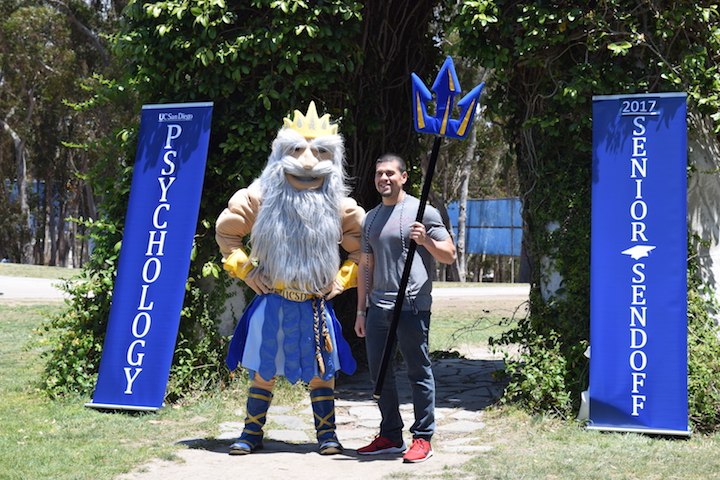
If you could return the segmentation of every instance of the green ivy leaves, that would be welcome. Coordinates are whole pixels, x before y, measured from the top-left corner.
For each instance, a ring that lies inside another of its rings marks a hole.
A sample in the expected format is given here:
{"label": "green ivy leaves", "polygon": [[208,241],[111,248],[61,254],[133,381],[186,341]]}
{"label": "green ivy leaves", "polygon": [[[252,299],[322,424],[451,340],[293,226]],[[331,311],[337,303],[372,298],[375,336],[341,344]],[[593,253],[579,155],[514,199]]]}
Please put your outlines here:
{"label": "green ivy leaves", "polygon": [[[594,95],[643,92],[688,91],[690,106],[713,118],[720,133],[720,67],[720,18],[717,4],[684,1],[644,3],[642,10],[634,0],[613,0],[600,4],[576,1],[538,2],[477,1],[464,1],[452,24],[462,43],[457,47],[461,54],[494,71],[495,79],[484,102],[504,128],[508,142],[515,148],[521,181],[524,187],[524,216],[527,246],[537,265],[551,265],[563,280],[561,289],[543,296],[538,289],[544,280],[542,267],[536,268],[530,318],[498,341],[502,344],[519,343],[528,350],[520,364],[510,366],[512,381],[509,392],[534,410],[571,413],[587,383],[587,360],[582,356],[589,337],[589,238],[591,159],[591,100]],[[702,405],[718,405],[715,397]],[[548,225],[559,226],[550,232]]]}
{"label": "green ivy leaves", "polygon": [[[170,0],[153,2],[129,1],[120,29],[113,37],[114,51],[127,70],[119,86],[137,94],[140,103],[175,103],[210,100],[214,103],[211,146],[206,171],[198,231],[192,251],[192,259],[168,393],[170,402],[194,390],[226,382],[228,373],[223,361],[226,339],[219,335],[217,321],[222,316],[230,280],[221,271],[212,225],[232,194],[256,178],[267,160],[270,144],[287,113],[326,96],[350,90],[346,73],[361,62],[362,54],[358,45],[362,3],[340,0],[317,2],[266,0],[231,2],[223,0]],[[118,155],[105,159],[106,170],[118,174],[99,182],[102,190],[110,186],[120,194],[107,196],[101,208],[110,219],[91,223],[98,240],[88,271],[87,288],[97,296],[92,298],[77,286],[69,287],[74,299],[69,312],[51,326],[69,329],[87,341],[88,358],[78,358],[64,347],[69,343],[61,334],[48,364],[48,372],[59,371],[47,388],[56,393],[90,390],[99,363],[90,346],[102,343],[117,262],[117,253],[130,183],[131,168],[124,170],[117,160],[131,158],[136,132],[128,127],[115,138]]]}

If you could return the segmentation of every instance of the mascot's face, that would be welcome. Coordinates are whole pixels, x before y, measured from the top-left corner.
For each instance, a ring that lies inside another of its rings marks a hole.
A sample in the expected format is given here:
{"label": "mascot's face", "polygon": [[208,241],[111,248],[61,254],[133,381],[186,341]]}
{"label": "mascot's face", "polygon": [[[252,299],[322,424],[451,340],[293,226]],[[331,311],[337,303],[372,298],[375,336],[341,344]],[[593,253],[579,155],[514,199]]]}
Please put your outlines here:
{"label": "mascot's face", "polygon": [[[321,187],[324,181],[324,176],[318,176],[315,167],[323,161],[333,161],[333,153],[328,149],[321,145],[315,145],[312,139],[305,139],[308,144],[302,145],[296,145],[289,155],[296,160],[298,165],[292,168],[285,168],[285,176],[289,184],[297,190],[317,189]],[[298,166],[302,168],[294,168]]]}
{"label": "mascot's face", "polygon": [[[340,188],[344,190],[344,171],[343,167],[344,155],[343,139],[337,132],[337,126],[331,123],[329,113],[319,117],[314,102],[310,102],[306,115],[296,109],[293,119],[285,118],[284,125],[273,143],[272,152],[268,164],[268,169],[277,162],[282,170],[286,182],[297,192],[320,190],[326,190],[330,188]],[[328,185],[334,174],[338,174],[341,185]]]}
{"label": "mascot's face", "polygon": [[272,284],[314,293],[320,292],[333,281],[340,263],[338,244],[342,237],[341,207],[349,189],[345,183],[343,138],[329,122],[329,115],[318,117],[312,101],[306,116],[297,111],[294,120],[285,119],[285,127],[280,130],[272,145],[272,149],[267,165],[257,180],[262,202],[251,234],[252,252],[259,260]]}
{"label": "mascot's face", "polygon": [[270,194],[269,190],[283,186],[296,193],[321,191],[326,192],[330,188],[335,189],[339,188],[344,192],[344,172],[343,163],[344,153],[342,136],[335,134],[318,136],[314,138],[304,136],[295,130],[287,128],[281,130],[273,143],[271,155],[267,166],[263,174],[266,194]]}

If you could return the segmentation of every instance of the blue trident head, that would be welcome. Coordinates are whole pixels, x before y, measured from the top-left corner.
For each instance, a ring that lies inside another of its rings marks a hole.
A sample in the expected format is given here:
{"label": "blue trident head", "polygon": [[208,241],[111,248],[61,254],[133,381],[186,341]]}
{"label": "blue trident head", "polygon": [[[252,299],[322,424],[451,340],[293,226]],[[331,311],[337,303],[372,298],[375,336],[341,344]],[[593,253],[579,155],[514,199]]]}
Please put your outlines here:
{"label": "blue trident head", "polygon": [[457,103],[460,110],[460,119],[451,119],[455,96],[461,92],[459,83],[452,59],[448,55],[432,87],[437,96],[436,111],[434,118],[427,114],[427,104],[433,97],[430,91],[415,73],[411,73],[413,92],[415,129],[421,133],[431,133],[458,139],[463,139],[467,137],[472,123],[484,82],[474,88]]}

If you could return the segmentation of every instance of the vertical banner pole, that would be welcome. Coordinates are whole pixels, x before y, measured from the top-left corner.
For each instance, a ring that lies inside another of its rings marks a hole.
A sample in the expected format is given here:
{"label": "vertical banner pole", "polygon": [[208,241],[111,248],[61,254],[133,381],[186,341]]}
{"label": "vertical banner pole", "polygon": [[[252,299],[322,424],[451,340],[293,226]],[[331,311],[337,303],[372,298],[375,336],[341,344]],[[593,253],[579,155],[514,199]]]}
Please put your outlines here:
{"label": "vertical banner pole", "polygon": [[92,400],[86,407],[107,409],[156,410],[162,407],[178,330],[198,215],[210,134],[212,102],[143,106],[135,165],[113,297],[96,388]]}
{"label": "vertical banner pole", "polygon": [[591,257],[591,325],[589,429],[682,435],[689,435],[687,387],[687,162],[686,93],[660,93],[656,94],[601,96],[593,97],[593,169]]}

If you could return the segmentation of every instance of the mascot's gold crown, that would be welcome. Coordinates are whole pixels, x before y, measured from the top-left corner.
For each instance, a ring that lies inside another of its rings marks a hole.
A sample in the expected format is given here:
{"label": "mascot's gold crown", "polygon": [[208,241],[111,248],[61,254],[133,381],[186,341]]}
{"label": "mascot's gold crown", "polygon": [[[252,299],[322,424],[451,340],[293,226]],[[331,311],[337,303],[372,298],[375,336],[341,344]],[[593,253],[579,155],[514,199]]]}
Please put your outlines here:
{"label": "mascot's gold crown", "polygon": [[330,115],[326,114],[322,117],[318,117],[317,110],[313,100],[309,105],[307,113],[304,115],[298,110],[294,110],[294,119],[284,118],[284,128],[289,128],[297,131],[306,138],[315,138],[328,135],[336,135],[338,129],[337,125],[330,123]]}

